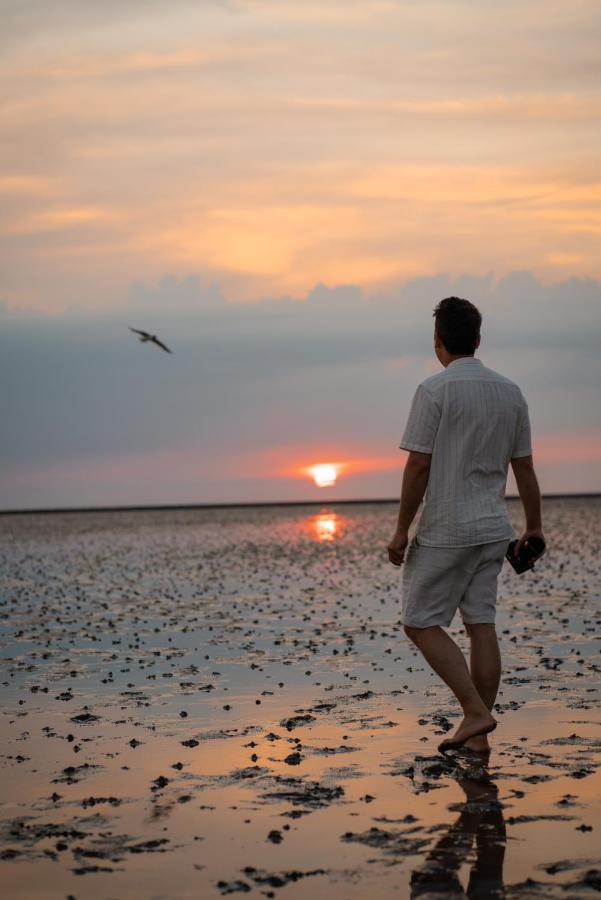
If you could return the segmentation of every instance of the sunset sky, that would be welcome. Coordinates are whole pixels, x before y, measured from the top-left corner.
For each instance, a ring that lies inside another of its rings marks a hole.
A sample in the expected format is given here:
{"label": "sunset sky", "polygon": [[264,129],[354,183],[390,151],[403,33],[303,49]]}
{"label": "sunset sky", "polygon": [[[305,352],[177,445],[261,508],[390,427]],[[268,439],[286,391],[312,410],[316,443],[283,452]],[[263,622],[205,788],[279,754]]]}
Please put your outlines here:
{"label": "sunset sky", "polygon": [[[407,454],[397,448],[418,381],[441,368],[432,350],[432,310],[439,299],[452,293],[472,300],[484,313],[480,359],[519,383],[530,405],[535,461],[543,493],[601,490],[600,341],[601,303],[601,8],[596,0],[484,3],[473,0],[342,2],[92,0],[0,1],[0,365],[3,438],[0,447],[0,508],[338,498],[395,497]],[[156,331],[174,351],[171,356],[135,340],[127,325]],[[339,464],[338,482],[319,488],[304,470],[318,464]]]}

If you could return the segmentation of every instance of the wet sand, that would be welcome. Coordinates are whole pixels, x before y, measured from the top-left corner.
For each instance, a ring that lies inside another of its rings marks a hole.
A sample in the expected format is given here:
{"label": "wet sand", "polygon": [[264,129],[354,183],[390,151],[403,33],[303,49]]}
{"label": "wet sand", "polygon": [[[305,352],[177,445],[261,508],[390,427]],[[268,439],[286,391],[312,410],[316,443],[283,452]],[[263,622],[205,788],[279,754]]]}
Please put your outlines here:
{"label": "wet sand", "polygon": [[[401,571],[389,565],[385,548],[396,522],[396,503],[201,510],[0,516],[2,793],[0,805],[0,858],[4,897],[177,898],[235,896],[319,898],[593,897],[601,890],[600,809],[599,625],[601,621],[601,498],[544,500],[543,511],[549,551],[532,572],[517,576],[505,561],[499,580],[498,622],[505,668],[496,713],[499,722],[488,766],[472,755],[439,755],[435,746],[457,724],[459,709],[410,644],[399,625]],[[507,507],[517,533],[521,524],[520,505],[511,499]],[[458,618],[450,632],[467,648]]]}

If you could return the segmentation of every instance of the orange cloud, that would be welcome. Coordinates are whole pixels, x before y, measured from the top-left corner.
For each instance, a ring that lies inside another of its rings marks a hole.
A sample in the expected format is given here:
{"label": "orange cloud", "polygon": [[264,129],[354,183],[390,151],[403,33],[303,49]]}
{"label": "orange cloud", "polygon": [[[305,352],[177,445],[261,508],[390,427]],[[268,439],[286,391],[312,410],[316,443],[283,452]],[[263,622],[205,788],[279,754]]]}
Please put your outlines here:
{"label": "orange cloud", "polygon": [[563,121],[575,119],[593,120],[601,115],[601,101],[597,96],[585,97],[563,93],[546,94],[542,93],[523,93],[512,95],[501,94],[476,97],[414,99],[410,98],[394,99],[338,97],[314,98],[293,98],[292,103],[300,108],[342,114],[361,114],[369,118],[389,114],[401,114],[405,116],[418,116],[444,118],[486,118],[518,120],[524,119],[559,120]]}
{"label": "orange cloud", "polygon": [[[103,13],[102,28],[90,28],[95,14],[59,30],[32,16],[30,39],[16,39],[0,65],[10,89],[2,104],[4,171],[0,191],[11,199],[0,212],[2,233],[12,235],[11,253],[23,293],[37,280],[40,308],[81,302],[93,281],[103,298],[123,296],[129,281],[185,266],[218,278],[233,300],[255,300],[264,295],[303,294],[319,281],[359,284],[366,289],[387,289],[402,279],[442,272],[454,275],[526,268],[540,276],[569,275],[601,277],[598,147],[601,98],[595,78],[594,3],[558,4],[541,33],[538,4],[514,5],[511,10],[471,4],[401,4],[388,0],[363,4],[237,0],[232,4],[193,4],[177,15],[156,6],[140,25]],[[47,192],[58,202],[32,211],[31,199]],[[78,259],[57,273],[56,261]]]}
{"label": "orange cloud", "polygon": [[53,180],[45,177],[22,174],[8,175],[0,176],[0,194],[32,195],[43,196],[52,193],[52,189],[54,184]]}
{"label": "orange cloud", "polygon": [[533,459],[545,462],[601,462],[601,431],[594,429],[560,434],[552,433],[534,433],[532,443]]}
{"label": "orange cloud", "polygon": [[115,223],[121,218],[116,210],[100,207],[65,207],[38,211],[16,220],[1,229],[4,234],[22,235],[82,228],[91,225]]}

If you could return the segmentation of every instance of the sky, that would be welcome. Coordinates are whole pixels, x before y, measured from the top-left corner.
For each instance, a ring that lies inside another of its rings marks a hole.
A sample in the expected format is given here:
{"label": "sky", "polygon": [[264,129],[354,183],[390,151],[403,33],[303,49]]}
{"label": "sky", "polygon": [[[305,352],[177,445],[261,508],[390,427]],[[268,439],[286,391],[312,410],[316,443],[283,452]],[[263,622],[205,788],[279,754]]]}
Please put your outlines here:
{"label": "sky", "polygon": [[[519,383],[530,407],[535,465],[543,494],[601,491],[600,340],[601,306],[601,9],[595,0],[481,3],[470,0],[299,2],[263,0],[172,1],[0,0],[0,416],[0,509],[136,504],[398,497],[406,453],[397,448],[416,385],[441,367],[432,350],[433,307],[450,294],[468,297],[483,313],[481,361]],[[337,484],[319,488],[305,470],[322,462],[340,464]],[[138,342],[127,326],[157,331],[174,354]]]}

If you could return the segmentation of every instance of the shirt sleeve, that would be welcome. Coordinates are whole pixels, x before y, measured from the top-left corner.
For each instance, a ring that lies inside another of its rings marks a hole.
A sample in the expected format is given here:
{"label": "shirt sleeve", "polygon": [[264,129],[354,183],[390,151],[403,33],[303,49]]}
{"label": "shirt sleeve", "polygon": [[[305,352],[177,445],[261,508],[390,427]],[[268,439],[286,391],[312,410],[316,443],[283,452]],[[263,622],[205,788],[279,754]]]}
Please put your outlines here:
{"label": "shirt sleeve", "polygon": [[521,407],[519,411],[518,416],[511,458],[527,456],[532,454],[531,439],[531,429],[527,402],[524,398]]}
{"label": "shirt sleeve", "polygon": [[432,453],[441,415],[441,411],[436,404],[431,394],[420,384],[417,388],[413,398],[409,415],[399,447],[406,450],[427,453]]}

